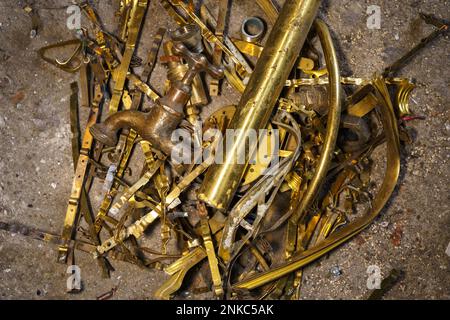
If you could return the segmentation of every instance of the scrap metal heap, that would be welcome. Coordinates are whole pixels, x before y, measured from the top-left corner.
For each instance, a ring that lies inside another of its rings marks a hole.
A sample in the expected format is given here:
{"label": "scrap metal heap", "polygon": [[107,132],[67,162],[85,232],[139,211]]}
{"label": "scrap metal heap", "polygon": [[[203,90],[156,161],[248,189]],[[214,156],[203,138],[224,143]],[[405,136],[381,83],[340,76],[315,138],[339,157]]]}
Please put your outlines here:
{"label": "scrap metal heap", "polygon": [[[409,95],[414,86],[408,79],[392,77],[406,59],[367,79],[340,76],[337,56],[328,27],[316,15],[320,5],[319,0],[286,0],[281,10],[270,0],[257,1],[273,26],[264,47],[260,43],[265,24],[258,18],[247,18],[242,26],[243,40],[231,38],[225,33],[229,8],[227,0],[219,0],[219,15],[215,18],[203,3],[197,12],[193,3],[176,0],[159,0],[178,26],[174,31],[159,30],[146,58],[142,60],[135,53],[148,4],[148,0],[122,0],[117,15],[120,19],[119,33],[113,35],[104,29],[97,13],[88,1],[79,6],[91,22],[91,27],[78,30],[76,39],[43,48],[38,52],[46,61],[67,72],[79,72],[80,81],[72,84],[71,108],[73,158],[75,173],[61,236],[2,224],[3,229],[11,229],[58,245],[58,262],[67,263],[78,249],[90,253],[107,278],[112,269],[109,259],[126,261],[146,269],[157,268],[166,272],[170,277],[153,295],[159,299],[170,299],[188,278],[196,274],[201,280],[194,291],[213,291],[217,298],[237,299],[241,298],[296,299],[301,297],[302,268],[357,235],[375,219],[389,199],[396,185],[400,167],[400,143],[409,139],[404,125],[405,117],[412,117],[408,108]],[[238,133],[231,142],[226,134],[223,142],[218,133],[204,140],[197,127],[202,108],[218,95],[224,80],[242,95],[238,106],[224,106],[203,121],[202,134],[210,129],[225,133],[226,128],[245,131],[266,129],[257,144],[246,146],[246,136]],[[175,147],[171,132],[184,127],[201,149],[199,154],[207,156],[190,164],[176,163],[171,156]],[[157,62],[160,46],[165,51],[158,60],[168,68],[165,94],[158,94],[149,84],[152,71]],[[134,149],[140,147],[145,158],[141,175],[131,185],[125,178]],[[372,151],[383,145],[385,154],[384,177],[379,181],[372,177]],[[159,224],[161,241],[160,248],[144,247],[145,230],[152,224]],[[102,180],[101,205],[95,209],[91,203],[93,179]],[[89,110],[88,120],[80,142],[78,130],[78,110]],[[52,49],[76,48],[67,60],[52,57]],[[230,145],[219,164],[216,160],[219,146]],[[132,71],[139,66],[144,70],[139,76]],[[245,153],[242,164],[233,160]],[[202,73],[208,73],[206,86]],[[101,114],[108,114],[102,123]]]}

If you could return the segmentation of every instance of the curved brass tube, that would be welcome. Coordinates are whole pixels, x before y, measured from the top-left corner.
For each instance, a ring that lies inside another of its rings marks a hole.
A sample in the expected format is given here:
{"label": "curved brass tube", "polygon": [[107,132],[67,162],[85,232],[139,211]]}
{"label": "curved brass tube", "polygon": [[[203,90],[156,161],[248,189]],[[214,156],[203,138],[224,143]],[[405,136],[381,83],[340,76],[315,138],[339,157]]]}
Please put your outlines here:
{"label": "curved brass tube", "polygon": [[321,152],[321,157],[316,168],[315,174],[311,181],[305,194],[291,218],[292,223],[297,224],[298,220],[302,217],[306,210],[312,203],[328,171],[334,152],[339,129],[341,110],[341,99],[340,76],[339,67],[336,53],[328,27],[322,20],[316,19],[314,25],[320,40],[324,54],[329,76],[329,109],[327,121],[327,132]]}

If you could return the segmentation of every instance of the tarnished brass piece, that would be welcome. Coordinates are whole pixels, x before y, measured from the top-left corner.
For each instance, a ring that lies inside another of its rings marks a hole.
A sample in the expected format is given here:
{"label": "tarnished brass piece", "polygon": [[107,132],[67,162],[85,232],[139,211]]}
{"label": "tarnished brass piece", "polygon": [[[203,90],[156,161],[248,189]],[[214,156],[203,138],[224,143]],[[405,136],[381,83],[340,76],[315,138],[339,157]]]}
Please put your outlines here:
{"label": "tarnished brass piece", "polygon": [[[83,57],[79,57],[82,55],[82,42],[78,39],[74,39],[43,47],[38,50],[38,53],[42,59],[51,64],[67,72],[75,73],[79,70],[83,63]],[[56,58],[51,58],[47,56],[47,52],[53,49],[57,49],[62,48],[67,46],[75,46],[75,48],[70,55],[65,61],[61,61],[60,59]]]}
{"label": "tarnished brass piece", "polygon": [[[236,164],[236,154],[246,154],[245,148],[246,132],[250,129],[260,129],[266,127],[271,113],[277,99],[301,49],[317,12],[320,1],[308,0],[295,0],[286,2],[275,25],[272,30],[268,40],[271,46],[265,48],[258,62],[240,101],[237,111],[229,126],[230,129],[241,129],[242,133],[235,140],[231,152],[225,154],[224,163],[213,165],[208,171],[204,181],[198,193],[198,197],[212,207],[223,210],[227,209],[246,168],[247,164]],[[247,153],[245,157],[248,163],[249,156]],[[253,147],[249,154],[253,153]]]}
{"label": "tarnished brass piece", "polygon": [[365,145],[369,140],[371,136],[370,128],[366,122],[363,118],[354,116],[347,114],[343,114],[341,117],[341,127],[349,131],[354,136],[351,140],[346,138],[346,134],[342,134],[339,138],[339,144],[345,152],[354,152],[363,149]]}
{"label": "tarnished brass piece", "polygon": [[[208,98],[206,94],[203,82],[199,74],[197,74],[194,78],[192,85],[191,97],[188,104],[192,106],[199,107],[206,105],[208,102]],[[176,83],[177,81],[181,81],[189,69],[189,65],[173,61],[167,62],[168,71],[167,76],[170,83]],[[168,41],[163,44],[163,48],[165,55],[170,56],[174,55],[173,45],[173,41]]]}
{"label": "tarnished brass piece", "polygon": [[171,37],[173,41],[178,42],[182,42],[191,52],[198,53],[203,53],[203,45],[200,30],[197,25],[193,24],[189,24],[180,27],[175,30],[171,33]]}
{"label": "tarnished brass piece", "polygon": [[227,57],[233,61],[236,66],[236,69],[239,75],[244,78],[246,76],[247,72],[243,65],[241,63],[230,50],[202,21],[182,0],[171,0],[173,5],[182,9],[184,13],[190,17],[190,19],[198,25],[201,30],[202,36],[209,42],[219,47]]}
{"label": "tarnished brass piece", "polygon": [[[215,29],[215,34],[219,39],[223,40],[223,37],[225,29],[228,12],[229,0],[219,0],[219,11],[216,28]],[[219,88],[220,84],[219,80],[215,79],[210,79],[209,88],[209,93],[211,97],[218,96],[219,94]],[[213,52],[213,63],[219,66],[222,62],[222,51],[219,45],[214,45]]]}
{"label": "tarnished brass piece", "polygon": [[294,104],[298,106],[304,106],[306,110],[308,110],[311,112],[316,111],[320,116],[324,115],[328,112],[329,106],[328,92],[328,88],[325,86],[316,86],[312,87],[301,87],[295,92],[289,95],[289,99],[291,99]]}
{"label": "tarnished brass piece", "polygon": [[188,60],[191,67],[186,73],[181,81],[173,83],[167,94],[162,98],[158,100],[156,104],[150,111],[146,113],[135,111],[122,111],[112,115],[106,119],[103,123],[97,124],[91,128],[92,135],[99,141],[108,146],[113,146],[117,144],[117,132],[121,129],[126,128],[135,130],[142,138],[150,142],[153,147],[161,151],[167,155],[170,155],[174,145],[171,139],[172,132],[176,129],[179,124],[184,117],[183,110],[191,95],[191,86],[194,79],[198,72],[205,71],[215,77],[223,77],[223,69],[211,65],[203,55],[191,53],[183,44],[178,43],[174,45],[174,52]]}

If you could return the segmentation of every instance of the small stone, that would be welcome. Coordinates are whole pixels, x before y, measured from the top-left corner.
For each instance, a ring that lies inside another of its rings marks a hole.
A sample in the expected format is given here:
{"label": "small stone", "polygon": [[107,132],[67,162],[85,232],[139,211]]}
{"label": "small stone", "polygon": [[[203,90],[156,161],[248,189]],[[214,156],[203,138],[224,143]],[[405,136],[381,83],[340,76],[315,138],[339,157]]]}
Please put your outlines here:
{"label": "small stone", "polygon": [[339,266],[333,266],[330,270],[330,272],[332,276],[337,277],[341,275],[342,273],[342,271]]}
{"label": "small stone", "polygon": [[181,295],[185,298],[188,298],[190,296],[190,292],[188,291],[183,291]]}
{"label": "small stone", "polygon": [[57,185],[56,183],[51,183],[51,187],[54,189],[56,189]]}
{"label": "small stone", "polygon": [[381,227],[386,228],[389,226],[389,222],[388,221],[384,221],[380,223]]}
{"label": "small stone", "polygon": [[445,252],[446,252],[447,255],[450,256],[450,243],[449,243]]}

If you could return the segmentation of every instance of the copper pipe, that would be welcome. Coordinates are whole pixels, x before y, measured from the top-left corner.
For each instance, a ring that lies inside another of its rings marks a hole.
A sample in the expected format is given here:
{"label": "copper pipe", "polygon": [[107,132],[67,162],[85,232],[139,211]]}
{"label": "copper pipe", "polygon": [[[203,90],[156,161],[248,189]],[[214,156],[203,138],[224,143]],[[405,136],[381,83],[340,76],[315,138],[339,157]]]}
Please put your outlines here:
{"label": "copper pipe", "polygon": [[[245,149],[247,137],[251,129],[256,130],[266,128],[269,118],[302,47],[319,8],[320,0],[286,0],[278,18],[270,34],[265,47],[259,59],[242,96],[236,112],[227,129],[240,129],[233,142],[230,142],[231,148],[224,150],[224,159],[223,164],[214,164],[208,171],[198,194],[199,199],[217,209],[223,210],[227,209],[239,185],[249,160],[254,151],[256,146],[250,146],[248,154]],[[236,158],[245,154],[245,164],[236,163]],[[223,145],[227,145],[226,140]]]}

